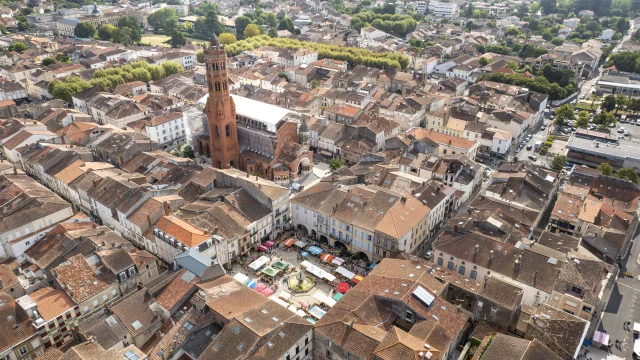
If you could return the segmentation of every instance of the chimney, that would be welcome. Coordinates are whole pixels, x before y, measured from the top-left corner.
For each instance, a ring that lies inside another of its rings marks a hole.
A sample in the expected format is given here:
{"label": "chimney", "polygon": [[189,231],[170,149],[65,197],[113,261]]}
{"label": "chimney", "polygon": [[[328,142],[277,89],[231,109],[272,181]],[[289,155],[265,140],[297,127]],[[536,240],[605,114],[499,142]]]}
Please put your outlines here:
{"label": "chimney", "polygon": [[490,252],[489,259],[492,260],[494,252],[494,250],[491,250]]}
{"label": "chimney", "polygon": [[138,282],[137,285],[137,289],[140,290],[144,287],[142,282]]}
{"label": "chimney", "polygon": [[452,139],[448,140],[448,145],[452,145],[452,140],[450,140]]}
{"label": "chimney", "polygon": [[533,286],[536,286],[537,276],[538,272],[536,271],[534,274],[533,282]]}
{"label": "chimney", "polygon": [[453,230],[454,233],[458,233],[459,228],[458,225],[454,225]]}
{"label": "chimney", "polygon": [[147,215],[147,222],[149,227],[152,227],[152,222],[150,218],[150,215]]}
{"label": "chimney", "polygon": [[479,248],[479,244],[476,244],[474,248],[474,255],[477,255]]}
{"label": "chimney", "polygon": [[165,216],[168,216],[169,214],[169,206],[167,201],[164,201],[164,212]]}
{"label": "chimney", "polygon": [[436,191],[437,195],[440,191],[440,186],[437,186]]}
{"label": "chimney", "polygon": [[487,276],[485,276],[483,286],[483,288],[486,288],[487,282]]}
{"label": "chimney", "polygon": [[407,199],[405,196],[402,196],[401,198],[401,202],[406,203]]}
{"label": "chimney", "polygon": [[18,168],[14,166],[13,171],[14,175],[17,175],[18,174],[17,169]]}

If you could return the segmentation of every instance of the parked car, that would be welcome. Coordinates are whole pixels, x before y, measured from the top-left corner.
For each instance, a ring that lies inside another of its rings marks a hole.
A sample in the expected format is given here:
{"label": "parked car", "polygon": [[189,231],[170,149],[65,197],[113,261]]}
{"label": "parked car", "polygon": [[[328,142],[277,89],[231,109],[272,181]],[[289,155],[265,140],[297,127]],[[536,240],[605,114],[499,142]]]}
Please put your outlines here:
{"label": "parked car", "polygon": [[532,145],[527,145],[526,150],[531,150],[532,149]]}
{"label": "parked car", "polygon": [[541,130],[545,130],[546,129],[546,125],[542,125],[541,128]]}
{"label": "parked car", "polygon": [[631,135],[630,131],[627,130],[625,133],[626,136],[630,137]]}
{"label": "parked car", "polygon": [[624,133],[624,131],[625,131],[623,127],[621,127],[616,131],[619,133]]}
{"label": "parked car", "polygon": [[426,252],[425,257],[426,260],[432,260],[433,256],[433,254],[432,250],[430,250]]}
{"label": "parked car", "polygon": [[534,155],[529,155],[528,158],[533,161],[537,161],[537,157]]}

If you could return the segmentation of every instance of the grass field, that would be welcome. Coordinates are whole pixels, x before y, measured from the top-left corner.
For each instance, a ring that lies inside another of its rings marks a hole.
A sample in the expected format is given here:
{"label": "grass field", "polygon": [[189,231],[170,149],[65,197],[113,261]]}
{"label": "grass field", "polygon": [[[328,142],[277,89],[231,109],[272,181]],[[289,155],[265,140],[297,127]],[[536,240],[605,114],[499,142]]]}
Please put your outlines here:
{"label": "grass field", "polygon": [[[141,43],[147,43],[156,46],[170,47],[170,45],[165,43],[164,42],[170,39],[170,36],[165,35],[153,34],[144,34],[141,39]],[[207,41],[204,40],[186,37],[187,42],[191,42],[195,44],[199,44]]]}
{"label": "grass field", "polygon": [[594,101],[593,106],[591,101],[579,101],[575,106],[576,109],[585,110],[596,110],[599,108],[600,104],[599,102],[595,102]]}

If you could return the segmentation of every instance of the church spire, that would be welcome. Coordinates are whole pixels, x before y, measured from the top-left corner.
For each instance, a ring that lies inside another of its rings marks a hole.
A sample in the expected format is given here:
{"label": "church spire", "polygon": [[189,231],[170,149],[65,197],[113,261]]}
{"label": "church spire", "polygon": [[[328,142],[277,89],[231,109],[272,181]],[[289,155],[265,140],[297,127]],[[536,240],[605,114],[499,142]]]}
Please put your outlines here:
{"label": "church spire", "polygon": [[212,37],[210,41],[210,45],[212,48],[215,47],[219,47],[219,41],[214,31],[212,34]]}

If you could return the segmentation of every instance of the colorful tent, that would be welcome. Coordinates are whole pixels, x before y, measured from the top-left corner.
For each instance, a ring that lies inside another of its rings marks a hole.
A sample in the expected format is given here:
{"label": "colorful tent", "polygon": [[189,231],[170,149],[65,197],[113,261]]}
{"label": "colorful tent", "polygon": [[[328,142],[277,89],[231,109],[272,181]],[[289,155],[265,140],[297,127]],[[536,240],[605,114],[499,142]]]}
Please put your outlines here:
{"label": "colorful tent", "polygon": [[355,274],[347,269],[342,267],[339,267],[334,271],[349,280],[353,279],[355,276]]}
{"label": "colorful tent", "polygon": [[274,277],[278,275],[281,271],[270,266],[265,266],[261,271],[262,273],[267,275],[271,277]]}
{"label": "colorful tent", "polygon": [[267,297],[273,294],[274,292],[273,290],[268,287],[267,287],[263,289],[258,292]]}
{"label": "colorful tent", "polygon": [[327,262],[331,262],[335,257],[333,255],[329,254],[324,254],[320,257],[323,261]]}
{"label": "colorful tent", "polygon": [[257,283],[255,280],[247,280],[247,282],[245,282],[245,285],[248,287],[252,289],[256,287]]}
{"label": "colorful tent", "polygon": [[268,250],[268,248],[266,246],[262,245],[258,247],[258,250],[262,252],[264,252]]}
{"label": "colorful tent", "polygon": [[308,252],[304,251],[303,251],[299,254],[304,257],[309,257],[310,255]]}
{"label": "colorful tent", "polygon": [[275,268],[279,268],[278,269],[282,270],[286,269],[289,265],[287,262],[278,260],[273,264],[271,265]]}
{"label": "colorful tent", "polygon": [[253,289],[259,292],[268,287],[267,286],[267,285],[261,282],[258,282]]}
{"label": "colorful tent", "polygon": [[284,245],[287,245],[285,246],[289,247],[293,246],[296,242],[296,240],[292,238],[290,238],[285,241],[284,240]]}
{"label": "colorful tent", "polygon": [[342,266],[340,265],[344,264],[345,260],[338,257],[336,257],[330,262],[338,266]]}
{"label": "colorful tent", "polygon": [[357,284],[364,279],[362,276],[358,275],[356,275],[351,281],[356,284]]}
{"label": "colorful tent", "polygon": [[339,283],[337,287],[338,291],[338,292],[343,294],[347,292],[348,291],[350,287],[348,283],[344,282],[340,283]]}
{"label": "colorful tent", "polygon": [[268,247],[266,248],[270,248],[274,246],[275,244],[275,242],[271,240],[269,240],[264,243],[261,245]]}
{"label": "colorful tent", "polygon": [[321,248],[316,246],[312,246],[307,249],[307,251],[310,253],[317,256],[318,255],[322,254],[325,251]]}
{"label": "colorful tent", "polygon": [[332,300],[338,301],[342,299],[344,295],[341,293],[337,293],[335,294],[334,294],[332,298],[334,299]]}

